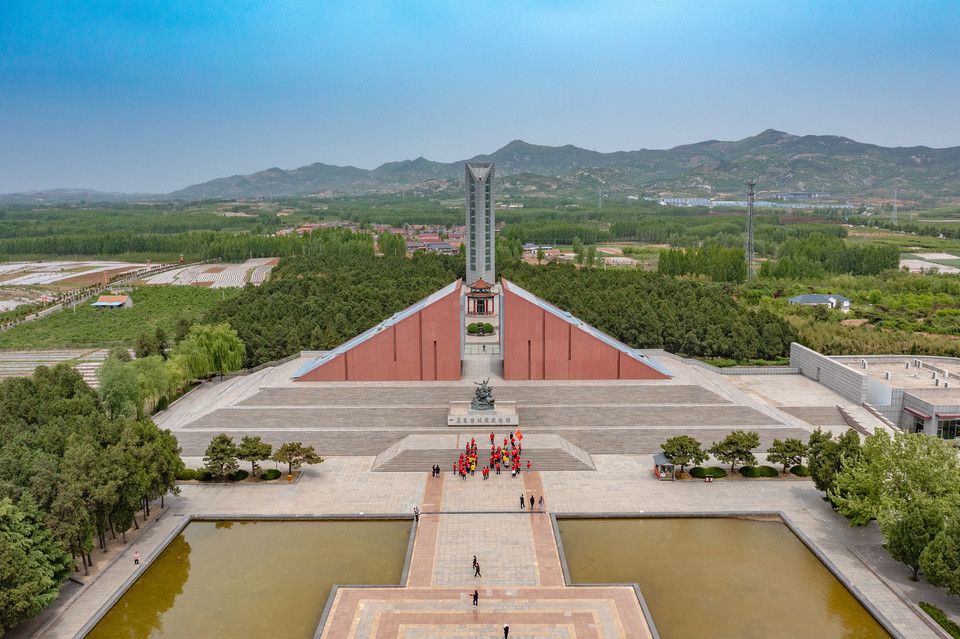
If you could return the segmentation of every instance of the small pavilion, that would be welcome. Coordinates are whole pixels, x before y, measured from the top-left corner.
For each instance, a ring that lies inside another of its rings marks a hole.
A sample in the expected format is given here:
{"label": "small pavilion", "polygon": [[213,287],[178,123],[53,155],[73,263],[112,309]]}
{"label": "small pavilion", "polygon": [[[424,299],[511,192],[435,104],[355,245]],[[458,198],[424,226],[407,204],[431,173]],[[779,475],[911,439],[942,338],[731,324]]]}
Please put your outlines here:
{"label": "small pavilion", "polygon": [[495,303],[496,293],[492,292],[493,285],[485,282],[482,278],[468,285],[469,290],[465,294],[467,301],[466,314],[474,316],[489,316],[495,314]]}

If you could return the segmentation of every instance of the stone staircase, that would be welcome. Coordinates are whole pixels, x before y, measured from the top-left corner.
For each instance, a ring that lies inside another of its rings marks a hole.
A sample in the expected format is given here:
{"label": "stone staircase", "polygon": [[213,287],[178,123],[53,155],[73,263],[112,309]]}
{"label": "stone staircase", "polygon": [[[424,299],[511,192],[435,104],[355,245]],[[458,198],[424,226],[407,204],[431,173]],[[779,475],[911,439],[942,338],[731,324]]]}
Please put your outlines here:
{"label": "stone staircase", "polygon": [[[452,472],[454,462],[458,460],[462,450],[457,444],[457,438],[414,435],[406,438],[380,455],[374,463],[372,470],[376,472],[428,472],[436,464],[445,472]],[[527,461],[532,462],[532,469],[539,471],[575,471],[596,470],[589,455],[556,435],[532,435],[525,438],[521,460],[525,470]],[[481,463],[489,459],[489,441],[477,441]],[[478,464],[477,473],[482,468]]]}
{"label": "stone staircase", "polygon": [[[569,442],[592,455],[603,454],[650,454],[662,452],[660,445],[669,438],[680,435],[688,435],[700,441],[704,448],[710,447],[713,443],[721,440],[738,427],[704,427],[700,428],[678,427],[676,428],[599,428],[585,429],[578,432],[567,431],[562,434]],[[809,439],[810,432],[799,428],[785,426],[767,427],[744,426],[740,428],[757,432],[760,436],[760,445],[755,451],[764,451],[772,445],[774,439],[798,438],[805,442]]]}

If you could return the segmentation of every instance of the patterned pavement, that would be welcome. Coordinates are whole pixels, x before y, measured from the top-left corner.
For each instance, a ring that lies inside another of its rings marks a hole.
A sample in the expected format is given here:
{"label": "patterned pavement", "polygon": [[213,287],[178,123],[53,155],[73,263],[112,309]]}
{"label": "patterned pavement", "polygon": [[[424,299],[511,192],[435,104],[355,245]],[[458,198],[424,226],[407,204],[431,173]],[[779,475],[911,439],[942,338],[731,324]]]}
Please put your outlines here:
{"label": "patterned pavement", "polygon": [[[461,480],[449,473],[440,478],[428,478],[406,588],[340,588],[335,595],[320,638],[406,638],[503,637],[503,624],[509,624],[511,637],[561,637],[572,639],[611,637],[653,638],[634,590],[628,586],[565,587],[560,561],[549,514],[529,506],[529,494],[535,494],[535,504],[544,493],[539,472],[530,472],[517,479],[505,474],[488,480]],[[473,567],[474,554],[482,570],[478,578]],[[479,594],[477,607],[472,604],[473,589]],[[521,493],[526,505],[520,510]]]}

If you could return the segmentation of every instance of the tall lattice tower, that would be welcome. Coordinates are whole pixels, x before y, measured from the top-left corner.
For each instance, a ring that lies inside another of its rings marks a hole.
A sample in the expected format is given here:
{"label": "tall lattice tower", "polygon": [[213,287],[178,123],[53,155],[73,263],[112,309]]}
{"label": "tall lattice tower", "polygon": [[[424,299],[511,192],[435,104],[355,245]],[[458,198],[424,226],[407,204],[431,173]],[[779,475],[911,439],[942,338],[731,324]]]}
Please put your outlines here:
{"label": "tall lattice tower", "polygon": [[744,243],[745,257],[747,265],[747,275],[748,279],[752,279],[755,275],[754,236],[754,210],[755,192],[754,188],[756,184],[755,180],[750,180],[745,183],[748,187],[748,207],[747,220]]}

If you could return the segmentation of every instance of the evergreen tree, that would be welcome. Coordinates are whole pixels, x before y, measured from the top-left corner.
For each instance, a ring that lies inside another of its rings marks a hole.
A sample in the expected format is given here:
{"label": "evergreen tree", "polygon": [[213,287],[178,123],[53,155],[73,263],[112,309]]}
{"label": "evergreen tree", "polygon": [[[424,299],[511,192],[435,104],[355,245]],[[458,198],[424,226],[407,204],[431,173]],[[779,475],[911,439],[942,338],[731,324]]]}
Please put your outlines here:
{"label": "evergreen tree", "polygon": [[209,470],[214,474],[220,476],[238,468],[237,460],[238,450],[231,437],[223,433],[214,436],[207,448],[203,459],[205,468]]}
{"label": "evergreen tree", "polygon": [[730,463],[732,472],[738,462],[752,466],[758,462],[751,451],[759,445],[759,434],[752,431],[735,430],[722,440],[716,443],[709,449],[710,453],[721,462]]}
{"label": "evergreen tree", "polygon": [[17,506],[8,497],[0,500],[0,632],[33,617],[57,598],[62,583],[69,573],[70,558],[53,534],[43,525],[39,511],[28,499]]}
{"label": "evergreen tree", "polygon": [[707,453],[703,451],[701,443],[697,440],[687,435],[680,435],[668,439],[660,446],[664,454],[674,465],[678,464],[681,466],[680,473],[684,472],[685,465],[690,464],[694,464],[698,465],[704,462],[709,457]]}
{"label": "evergreen tree", "polygon": [[288,475],[292,474],[293,470],[301,467],[303,463],[311,464],[322,463],[324,460],[315,453],[313,446],[303,446],[301,442],[293,442],[291,443],[284,443],[270,458],[271,460],[288,464]]}
{"label": "evergreen tree", "polygon": [[271,458],[272,452],[272,445],[262,442],[261,436],[243,436],[239,445],[237,457],[241,460],[251,462],[251,475],[256,475],[258,468],[257,462]]}
{"label": "evergreen tree", "polygon": [[788,438],[785,440],[774,439],[773,445],[767,451],[768,455],[767,458],[770,462],[783,464],[783,472],[787,472],[790,467],[801,463],[807,452],[808,447],[800,439],[794,438]]}

